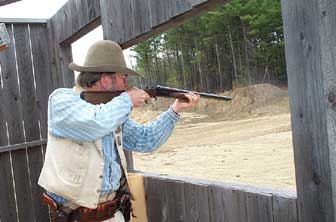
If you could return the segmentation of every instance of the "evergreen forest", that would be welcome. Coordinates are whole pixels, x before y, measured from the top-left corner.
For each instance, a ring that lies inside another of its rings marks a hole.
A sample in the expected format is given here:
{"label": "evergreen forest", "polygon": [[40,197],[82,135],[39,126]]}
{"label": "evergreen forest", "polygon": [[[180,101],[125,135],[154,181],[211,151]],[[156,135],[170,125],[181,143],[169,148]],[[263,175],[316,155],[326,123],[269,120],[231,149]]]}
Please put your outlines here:
{"label": "evergreen forest", "polygon": [[208,92],[221,92],[241,86],[263,83],[269,83],[277,85],[286,85],[287,77],[285,63],[284,40],[280,0],[231,0],[226,4],[201,16],[192,19],[180,26],[150,39],[133,47],[132,49],[136,62],[134,69],[143,74],[143,78],[136,78],[129,80],[134,84],[142,87],[158,85],[156,84]]}

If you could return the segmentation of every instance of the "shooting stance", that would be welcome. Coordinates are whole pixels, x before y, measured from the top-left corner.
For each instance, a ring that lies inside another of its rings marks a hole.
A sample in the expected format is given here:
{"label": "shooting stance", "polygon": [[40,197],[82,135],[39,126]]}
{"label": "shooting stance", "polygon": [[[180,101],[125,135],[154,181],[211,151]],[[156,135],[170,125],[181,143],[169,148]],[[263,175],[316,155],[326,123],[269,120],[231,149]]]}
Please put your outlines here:
{"label": "shooting stance", "polygon": [[[139,76],[136,72],[127,68],[124,59],[120,46],[112,41],[102,40],[95,43],[89,48],[83,66],[72,63],[68,66],[72,70],[80,72],[74,89],[64,88],[57,89],[49,96],[48,107],[48,141],[44,164],[38,183],[47,191],[42,200],[50,206],[52,222],[62,221],[93,222],[107,221],[112,222],[130,221],[131,206],[130,202],[131,194],[128,188],[126,167],[123,149],[138,152],[152,152],[163,144],[171,134],[179,117],[180,110],[194,107],[198,103],[200,96],[193,93],[184,93],[188,101],[176,99],[169,109],[161,114],[158,118],[146,125],[139,125],[129,118],[130,113],[133,108],[142,106],[151,97],[143,90],[128,86],[127,79],[128,75]],[[113,91],[122,91],[122,93],[104,104],[93,104],[83,100],[80,96],[81,91],[98,91],[102,92]]]}

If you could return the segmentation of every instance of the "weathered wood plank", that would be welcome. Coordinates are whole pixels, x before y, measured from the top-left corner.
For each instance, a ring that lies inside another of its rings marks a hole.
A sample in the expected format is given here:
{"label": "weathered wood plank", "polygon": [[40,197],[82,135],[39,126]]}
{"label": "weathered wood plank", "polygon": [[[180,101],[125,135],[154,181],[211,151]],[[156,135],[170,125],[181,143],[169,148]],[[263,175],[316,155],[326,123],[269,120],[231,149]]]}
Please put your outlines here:
{"label": "weathered wood plank", "polygon": [[287,197],[273,196],[273,208],[274,222],[298,222],[297,212],[297,208],[296,199]]}
{"label": "weathered wood plank", "polygon": [[[0,108],[0,147],[9,143],[7,133],[6,117],[5,110],[4,108]],[[4,78],[4,77],[0,70],[0,104],[4,104],[4,96],[2,86],[3,85],[2,78]],[[3,71],[3,68],[4,70],[3,65],[6,61],[7,64],[7,60],[5,56],[5,55],[4,51],[3,53],[0,53],[0,66]]]}
{"label": "weathered wood plank", "polygon": [[[6,107],[5,112],[6,117],[7,121],[9,136],[9,144],[15,144],[24,142],[24,137],[22,121],[22,110],[20,94],[19,90],[17,74],[16,67],[16,61],[14,44],[11,44],[10,44],[6,51],[0,55],[3,58],[1,62],[6,61],[1,64],[2,69],[3,89],[3,107]],[[12,43],[13,43],[14,39],[13,33],[12,26],[7,26],[7,30],[10,37]]]}
{"label": "weathered wood plank", "polygon": [[[148,0],[132,0],[132,12],[133,30],[133,35],[136,36],[142,35],[142,34],[151,31],[150,12]],[[127,26],[129,25],[131,24],[127,24]],[[126,26],[125,24],[124,29]],[[123,4],[122,7],[124,6]]]}
{"label": "weathered wood plank", "polygon": [[170,15],[171,17],[175,17],[180,15],[192,9],[192,4],[191,6],[190,0],[170,0]]}
{"label": "weathered wood plank", "polygon": [[[18,75],[20,84],[18,93],[20,97],[19,101],[21,102],[19,112],[22,112],[22,119],[24,122],[25,136],[27,140],[34,140],[39,139],[39,136],[38,123],[35,113],[38,113],[37,108],[35,91],[34,86],[34,79],[32,69],[31,51],[29,43],[30,41],[29,37],[28,24],[16,24],[13,31],[15,40],[15,45]],[[19,221],[34,221],[35,208],[33,204],[27,160],[26,151],[25,149],[12,152],[12,161],[17,201]],[[22,132],[21,130],[20,135],[13,134],[14,137],[19,136],[23,138]]]}
{"label": "weathered wood plank", "polygon": [[[320,84],[323,88],[323,93],[320,98],[321,100],[325,99],[326,103],[326,120],[327,134],[323,136],[328,137],[328,148],[329,156],[322,160],[326,165],[330,160],[329,165],[331,171],[330,178],[332,187],[333,215],[329,220],[336,221],[336,190],[336,148],[335,150],[336,144],[336,76],[335,72],[336,68],[336,29],[335,25],[336,13],[336,2],[331,0],[319,1],[319,17],[317,15],[319,32],[321,40],[321,60],[323,83]],[[332,199],[329,195],[327,198]],[[327,191],[324,195],[328,195]]]}
{"label": "weathered wood plank", "polygon": [[65,42],[62,46],[58,40],[62,37],[58,35],[61,32],[65,32],[64,28],[58,24],[65,24],[66,22],[63,17],[62,19],[62,14],[61,12],[65,10],[65,8],[62,8],[60,13],[58,13],[51,19],[51,22],[49,26],[50,37],[53,37],[54,41],[52,42],[54,46],[51,46],[51,48],[54,52],[52,56],[55,62],[56,72],[57,72],[56,76],[57,75],[62,77],[57,80],[61,80],[61,82],[59,82],[59,87],[72,87],[74,83],[74,73],[68,67],[69,63],[72,62],[72,56],[71,45]]}
{"label": "weathered wood plank", "polygon": [[54,31],[54,24],[55,20],[49,20],[47,24],[48,34],[48,46],[50,54],[50,62],[51,70],[52,82],[51,86],[48,91],[48,95],[55,89],[60,87],[61,86],[63,82],[62,75],[59,74],[58,68],[59,60],[59,56],[57,55],[56,57],[56,39]]}
{"label": "weathered wood plank", "polygon": [[169,6],[170,1],[164,0],[147,0],[149,1],[149,5],[151,18],[151,26],[152,28],[156,27],[156,26],[166,22],[170,19],[170,10]]}
{"label": "weathered wood plank", "polygon": [[70,0],[51,18],[53,25],[54,29],[58,31],[55,34],[55,42],[62,44],[70,44],[74,42],[100,25],[100,0]]}
{"label": "weathered wood plank", "polygon": [[60,72],[62,73],[63,77],[63,81],[64,87],[66,87],[70,88],[74,86],[74,72],[68,68],[69,64],[72,60],[73,62],[71,45],[67,45],[63,46],[59,46],[59,50],[60,62]]}
{"label": "weathered wood plank", "polygon": [[[105,6],[101,8],[101,19],[103,27],[104,38],[118,42],[123,48],[127,48],[131,46],[163,32],[173,27],[175,27],[183,23],[187,20],[199,15],[226,2],[228,0],[212,0],[192,2],[191,0],[169,0],[165,1],[161,0],[156,1],[152,0],[132,0],[131,4],[132,12],[132,23],[129,18],[125,21],[120,20],[121,16],[117,16],[121,13],[121,9],[129,2],[119,0],[113,1],[105,0],[101,0],[101,4]],[[129,36],[122,33],[122,30],[130,30],[132,26],[132,35],[128,38],[124,38],[121,36]],[[124,8],[128,9],[128,5]]]}
{"label": "weathered wood plank", "polygon": [[206,0],[190,0],[191,5],[194,7],[196,6],[204,3],[208,1]]}
{"label": "weathered wood plank", "polygon": [[10,158],[10,152],[6,152],[4,153],[0,153],[0,178],[1,176],[0,185],[0,220],[3,221],[13,221],[13,222],[17,221],[17,215],[15,198],[14,194],[15,194],[13,183],[13,178],[11,165]]}
{"label": "weathered wood plank", "polygon": [[165,180],[166,199],[167,203],[168,221],[187,221],[186,212],[185,195],[184,182],[178,181],[167,180],[166,182]]}
{"label": "weathered wood plank", "polygon": [[124,150],[126,160],[127,164],[127,172],[134,172],[134,165],[132,151],[128,151]]}
{"label": "weathered wood plank", "polygon": [[128,39],[135,37],[136,34],[134,30],[134,26],[130,25],[129,24],[134,22],[132,17],[129,15],[132,15],[132,1],[130,0],[123,0],[123,7],[119,10],[121,10],[121,17],[117,20],[120,20],[121,26],[122,27],[121,38],[120,37],[121,42],[125,41]]}
{"label": "weathered wood plank", "polygon": [[211,189],[211,197],[210,201],[211,205],[211,211],[210,213],[211,217],[211,221],[216,222],[216,221],[235,222],[246,222],[248,221],[247,217],[246,206],[245,196],[244,192],[238,190],[230,189],[223,189],[223,187],[211,186],[210,191]]}
{"label": "weathered wood plank", "polygon": [[0,18],[0,23],[15,24],[21,23],[25,24],[29,23],[30,24],[37,23],[39,24],[43,23],[43,24],[47,23],[48,20],[47,19],[43,19],[27,18]]}
{"label": "weathered wood plank", "polygon": [[272,196],[266,194],[262,195],[254,193],[249,193],[248,191],[245,195],[247,214],[247,221],[254,222],[273,222],[272,203]]}
{"label": "weathered wood plank", "polygon": [[85,26],[88,22],[89,20],[88,3],[88,2],[92,2],[92,0],[87,1],[79,0],[75,0],[72,2],[74,2],[76,7],[78,20],[79,24],[77,24],[81,27]]}
{"label": "weathered wood plank", "polygon": [[209,196],[209,191],[208,186],[199,184],[185,184],[185,191],[186,213],[186,220],[184,221],[193,222],[210,222],[210,217]]}
{"label": "weathered wood plank", "polygon": [[37,104],[39,112],[39,116],[41,131],[42,138],[47,139],[47,115],[48,97],[49,93],[53,87],[51,64],[48,41],[47,26],[46,24],[40,25],[34,24],[30,26],[30,32],[32,48],[33,64],[36,83]]}
{"label": "weathered wood plank", "polygon": [[0,152],[14,151],[16,150],[28,148],[36,146],[41,145],[47,144],[47,139],[43,139],[41,140],[34,141],[18,144],[13,145],[9,145],[1,146],[0,148]]}
{"label": "weathered wood plank", "polygon": [[[13,178],[9,152],[0,153],[0,178],[1,176],[0,185],[0,221],[17,221],[17,216],[15,199],[14,194]],[[8,145],[9,141],[7,134],[6,120],[5,109],[1,108],[0,111],[0,146]],[[8,63],[6,53],[8,52],[2,52],[0,55],[0,62],[2,73]],[[0,104],[4,104],[4,97],[2,87],[2,83],[1,81],[0,92]],[[1,73],[0,73],[3,79],[6,76]],[[6,27],[9,29],[9,26]]]}
{"label": "weathered wood plank", "polygon": [[299,216],[300,220],[307,222],[321,221],[330,222],[336,220],[336,200],[335,196],[336,184],[335,125],[335,100],[332,95],[336,88],[335,73],[335,66],[336,28],[334,24],[336,17],[336,1],[330,0],[316,1],[312,0],[302,1],[288,1],[282,0],[282,8],[284,25],[286,60],[291,112],[291,124],[292,128],[298,202]]}
{"label": "weathered wood plank", "polygon": [[158,222],[156,221],[164,222],[168,222],[168,217],[166,197],[165,190],[165,180],[158,179],[156,178],[147,177],[144,179],[145,185],[146,199],[147,209],[148,221],[151,222]]}
{"label": "weathered wood plank", "polygon": [[22,1],[20,0],[0,0],[0,6],[6,5],[12,3],[19,1]]}
{"label": "weathered wood plank", "polygon": [[43,164],[43,155],[42,146],[36,146],[31,148],[27,149],[27,151],[29,162],[30,181],[32,186],[31,185],[31,190],[33,202],[33,205],[35,210],[35,214],[34,214],[36,222],[42,222],[49,221],[49,210],[47,206],[46,205],[42,205],[41,201],[43,190],[38,184],[38,180]]}
{"label": "weathered wood plank", "polygon": [[14,31],[15,43],[17,59],[17,68],[20,85],[21,100],[25,133],[25,140],[28,142],[40,139],[39,125],[38,120],[38,113],[39,113],[37,105],[36,92],[34,83],[35,79],[34,76],[33,71],[30,42],[30,38],[29,34],[28,25],[16,24],[14,27]]}
{"label": "weathered wood plank", "polygon": [[85,0],[87,1],[88,15],[89,21],[94,20],[98,17],[100,17],[100,1],[98,0]]}
{"label": "weathered wood plank", "polygon": [[119,8],[117,7],[122,7],[119,5],[123,2],[120,0],[116,0],[112,3],[111,1],[105,0],[101,0],[101,4],[105,6],[101,8],[101,14],[103,31],[103,35],[104,39],[106,39],[114,41],[119,43],[121,37],[120,33],[121,31],[121,27],[119,27],[118,19],[120,12]]}

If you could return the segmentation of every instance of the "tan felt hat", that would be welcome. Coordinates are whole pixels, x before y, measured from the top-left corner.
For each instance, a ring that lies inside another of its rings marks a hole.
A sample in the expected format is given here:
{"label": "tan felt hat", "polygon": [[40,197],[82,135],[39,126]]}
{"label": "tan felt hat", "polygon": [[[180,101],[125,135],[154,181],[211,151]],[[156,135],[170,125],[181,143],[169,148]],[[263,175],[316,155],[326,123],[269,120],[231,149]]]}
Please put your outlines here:
{"label": "tan felt hat", "polygon": [[74,71],[83,72],[105,72],[107,73],[112,72],[116,72],[130,75],[135,76],[141,76],[140,74],[128,68],[127,68],[126,64],[121,47],[116,43],[112,41],[106,40],[100,40],[96,42],[88,49],[83,66],[78,65],[74,63],[69,63],[69,68]]}

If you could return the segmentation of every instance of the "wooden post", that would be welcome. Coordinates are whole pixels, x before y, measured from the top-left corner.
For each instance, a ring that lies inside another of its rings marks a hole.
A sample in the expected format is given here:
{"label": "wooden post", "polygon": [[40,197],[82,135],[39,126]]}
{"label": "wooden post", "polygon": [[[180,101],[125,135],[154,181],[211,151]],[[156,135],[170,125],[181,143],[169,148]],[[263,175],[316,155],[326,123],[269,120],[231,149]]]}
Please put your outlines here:
{"label": "wooden post", "polygon": [[322,221],[327,222],[332,222],[336,220],[335,214],[336,206],[336,152],[336,81],[336,2],[332,0],[282,0],[282,6],[284,25],[286,57],[290,100],[294,153],[297,189],[299,221],[310,222]]}

